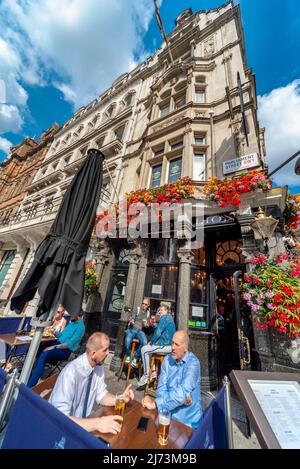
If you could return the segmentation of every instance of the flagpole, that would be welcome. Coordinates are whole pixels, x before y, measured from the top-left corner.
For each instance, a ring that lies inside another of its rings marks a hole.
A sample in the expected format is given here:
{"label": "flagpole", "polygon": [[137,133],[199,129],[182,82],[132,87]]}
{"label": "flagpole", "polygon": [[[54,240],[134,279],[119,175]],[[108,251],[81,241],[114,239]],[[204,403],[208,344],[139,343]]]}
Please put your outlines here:
{"label": "flagpole", "polygon": [[163,26],[162,19],[160,15],[159,10],[157,4],[157,0],[153,0],[154,2],[155,11],[157,23],[161,33],[163,39],[166,43],[167,48],[171,62],[171,65],[174,65],[174,60],[171,52],[170,45]]}

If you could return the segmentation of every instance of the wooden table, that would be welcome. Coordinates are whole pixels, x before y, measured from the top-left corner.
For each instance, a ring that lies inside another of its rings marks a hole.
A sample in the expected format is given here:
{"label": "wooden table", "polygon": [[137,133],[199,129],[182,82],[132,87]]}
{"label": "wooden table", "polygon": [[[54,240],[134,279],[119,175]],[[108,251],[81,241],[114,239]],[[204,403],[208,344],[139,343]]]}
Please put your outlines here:
{"label": "wooden table", "polygon": [[[11,348],[9,352],[6,360],[2,367],[5,367],[8,362],[15,356],[15,351],[18,346],[26,345],[30,345],[31,341],[31,340],[26,341],[18,340],[18,335],[15,333],[12,333],[8,334],[0,334],[0,341],[2,341]],[[42,337],[41,342],[53,342],[57,340],[55,337]]]}
{"label": "wooden table", "polygon": [[[171,420],[169,436],[169,444],[165,446],[159,445],[157,432],[158,426],[158,413],[155,411],[144,409],[138,401],[134,400],[126,404],[125,413],[121,432],[117,435],[94,432],[94,434],[109,442],[111,449],[182,449],[190,438],[194,431],[193,429],[175,420]],[[91,414],[91,417],[98,417],[114,414],[114,407],[101,406],[101,408]],[[146,432],[137,429],[138,422],[142,416],[149,418],[148,426]]]}

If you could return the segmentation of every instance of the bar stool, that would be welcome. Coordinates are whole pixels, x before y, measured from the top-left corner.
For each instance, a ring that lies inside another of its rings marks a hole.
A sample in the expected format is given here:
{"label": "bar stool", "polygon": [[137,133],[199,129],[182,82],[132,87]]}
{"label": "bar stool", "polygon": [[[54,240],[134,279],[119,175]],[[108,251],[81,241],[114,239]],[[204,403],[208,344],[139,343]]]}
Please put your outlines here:
{"label": "bar stool", "polygon": [[[161,367],[166,354],[157,353],[153,353],[151,359],[149,374],[145,390],[145,394],[149,394],[153,395],[154,397],[156,394],[157,382]],[[149,388],[151,381],[151,377],[153,370],[154,367],[155,369],[155,376],[153,386],[153,391],[150,393]]]}
{"label": "bar stool", "polygon": [[[126,385],[127,387],[132,367],[132,362],[135,351],[139,343],[139,339],[134,339],[133,338],[131,347],[130,360],[128,366],[127,372]],[[118,381],[120,380],[125,365],[126,355],[127,354],[124,354],[121,365],[118,377]],[[142,371],[142,363],[141,358],[139,358],[137,367],[139,375],[139,379],[141,379]]]}

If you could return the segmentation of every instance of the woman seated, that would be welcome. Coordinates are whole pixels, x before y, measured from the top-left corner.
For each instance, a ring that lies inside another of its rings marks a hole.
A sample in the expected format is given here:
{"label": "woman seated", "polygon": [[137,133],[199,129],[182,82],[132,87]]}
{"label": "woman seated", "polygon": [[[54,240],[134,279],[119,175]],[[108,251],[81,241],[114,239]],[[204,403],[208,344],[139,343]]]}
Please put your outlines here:
{"label": "woman seated", "polygon": [[55,335],[63,331],[67,324],[67,322],[65,318],[63,317],[65,312],[65,310],[61,305],[58,309],[56,314],[52,325],[46,328],[46,331]]}

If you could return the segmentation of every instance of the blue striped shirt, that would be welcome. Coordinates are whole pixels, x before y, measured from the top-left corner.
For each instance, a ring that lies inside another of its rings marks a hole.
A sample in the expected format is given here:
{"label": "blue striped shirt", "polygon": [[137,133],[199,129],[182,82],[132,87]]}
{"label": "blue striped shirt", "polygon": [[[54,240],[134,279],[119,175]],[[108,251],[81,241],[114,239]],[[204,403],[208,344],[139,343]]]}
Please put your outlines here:
{"label": "blue striped shirt", "polygon": [[[159,378],[156,394],[156,402],[158,411],[166,411],[171,413],[172,419],[179,421],[195,429],[199,426],[202,416],[201,398],[200,389],[200,363],[197,357],[191,352],[187,352],[183,359],[179,363],[173,359],[171,354],[167,355],[164,360]],[[192,404],[188,406],[183,404],[189,395],[192,399]]]}

